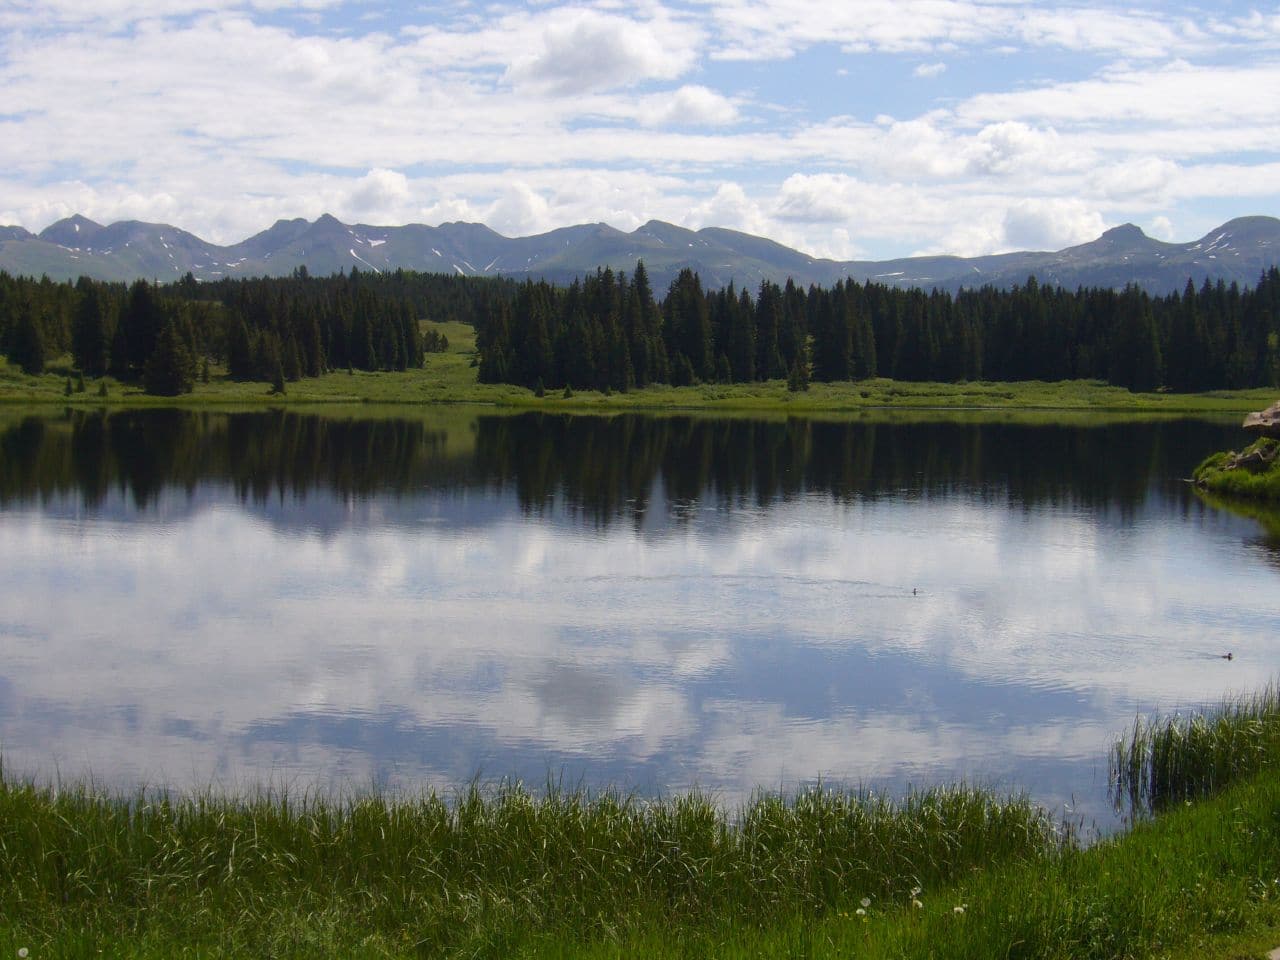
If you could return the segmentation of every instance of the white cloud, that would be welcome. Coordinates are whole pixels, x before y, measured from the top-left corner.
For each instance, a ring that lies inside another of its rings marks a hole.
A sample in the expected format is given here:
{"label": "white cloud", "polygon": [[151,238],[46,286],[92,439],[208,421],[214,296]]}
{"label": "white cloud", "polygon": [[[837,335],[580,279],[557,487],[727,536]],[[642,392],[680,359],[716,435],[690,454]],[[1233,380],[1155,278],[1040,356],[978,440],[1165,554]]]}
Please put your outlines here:
{"label": "white cloud", "polygon": [[1006,210],[1003,223],[1005,244],[1009,249],[1056,250],[1097,238],[1107,228],[1103,218],[1098,211],[1075,199],[1036,199],[1019,201]]}
{"label": "white cloud", "polygon": [[1173,240],[1177,234],[1173,223],[1168,217],[1162,216],[1157,216],[1150,223],[1146,231],[1151,236],[1157,239],[1168,241]]}
{"label": "white cloud", "polygon": [[1193,55],[1214,50],[1227,41],[1273,50],[1280,44],[1280,30],[1275,29],[1276,16],[1249,15],[1234,19],[1191,11],[1181,16],[1169,11],[1116,9],[1096,3],[1079,3],[1065,7],[1046,7],[1030,3],[1007,3],[996,0],[874,0],[836,5],[807,3],[803,0],[704,0],[721,29],[714,56],[725,59],[766,60],[794,56],[813,46],[833,43],[850,52],[945,52],[967,47],[995,45],[1014,50],[1027,46],[1148,59]]}
{"label": "white cloud", "polygon": [[738,109],[733,101],[719,93],[701,85],[686,85],[671,93],[658,94],[647,97],[638,114],[642,122],[650,126],[721,126],[734,123],[739,119]]}
{"label": "white cloud", "polygon": [[768,232],[769,224],[757,203],[749,198],[742,186],[736,183],[722,183],[711,198],[693,207],[685,221],[690,227],[716,226],[737,229],[744,232],[760,234]]}
{"label": "white cloud", "polygon": [[547,231],[555,224],[549,215],[550,207],[546,199],[523,182],[514,182],[504,191],[502,196],[487,209],[484,221],[495,230],[509,236],[521,236]]}
{"label": "white cloud", "polygon": [[1007,175],[1030,171],[1039,173],[1087,169],[1091,164],[1092,158],[1067,146],[1054,128],[1037,128],[1021,122],[1006,121],[985,126],[964,145],[963,152],[971,169],[981,174]]}
{"label": "white cloud", "polygon": [[1089,179],[1089,184],[1094,195],[1110,200],[1161,199],[1178,176],[1179,169],[1177,164],[1159,157],[1136,157],[1102,167],[1094,172]]}
{"label": "white cloud", "polygon": [[[656,0],[626,7],[610,1],[451,8],[389,34],[349,21],[345,29],[316,31],[287,16],[265,20],[251,4],[194,0],[175,17],[150,16],[121,31],[92,19],[94,7],[65,0],[55,8],[71,27],[36,29],[37,7],[12,4],[0,17],[25,17],[23,30],[0,34],[0,193],[4,217],[34,228],[66,214],[165,220],[215,240],[237,241],[277,218],[333,212],[347,219],[392,222],[495,218],[502,230],[517,233],[598,220],[629,230],[650,218],[762,231],[808,251],[886,256],[916,250],[968,253],[1007,249],[1006,211],[1016,235],[1075,236],[1075,229],[1025,229],[1020,205],[1076,198],[1108,222],[1165,217],[1208,229],[1205,200],[1256,196],[1262,208],[1280,195],[1280,171],[1270,160],[1280,144],[1280,101],[1239,94],[1280,85],[1280,64],[1265,51],[1273,16],[1207,20],[1192,29],[1181,14],[1117,14],[1115,8],[1083,5],[1062,10],[994,2],[872,3],[821,8],[794,0],[693,0],[680,10]],[[1046,63],[1043,76],[999,75],[997,59],[982,61],[987,88],[973,97],[948,97],[953,75],[972,82],[971,65],[1007,44],[1016,63],[1027,42],[1106,55],[1103,33],[1130,29],[1149,20],[1153,46],[1176,46],[1184,61],[1117,63],[1084,77]],[[805,57],[811,47],[831,43],[900,57],[900,74],[950,65],[934,84],[901,84],[889,117],[875,89],[850,80],[834,89],[796,85],[811,65],[834,87],[829,61],[779,72],[763,58],[746,66],[712,58],[730,54]],[[1217,52],[1204,64],[1191,59],[1199,48]]]}
{"label": "white cloud", "polygon": [[1045,122],[1066,122],[1099,128],[1109,122],[1137,123],[1203,129],[1244,124],[1251,127],[1280,121],[1280,98],[1257,98],[1243,95],[1243,91],[1273,89],[1280,83],[1280,63],[1201,66],[1182,61],[1151,69],[1120,68],[1084,81],[1042,85],[1026,90],[978,95],[963,103],[957,112],[961,120],[973,123],[1036,119]]}
{"label": "white cloud", "polygon": [[410,196],[409,180],[401,173],[386,169],[375,169],[356,181],[342,212],[349,212],[352,218],[370,222],[389,215],[393,216],[401,210]]}
{"label": "white cloud", "polygon": [[0,25],[43,30],[56,26],[83,26],[91,24],[98,28],[119,29],[138,23],[155,23],[166,19],[183,18],[202,14],[238,10],[320,9],[341,5],[345,0],[36,0],[12,0],[0,10]]}
{"label": "white cloud", "polygon": [[677,28],[670,17],[641,21],[586,9],[565,8],[549,12],[535,28],[506,71],[506,78],[518,87],[526,85],[564,95],[628,86],[651,79],[668,80],[680,77],[692,67],[696,53],[692,31]]}
{"label": "white cloud", "polygon": [[946,63],[942,62],[933,62],[935,63],[921,64],[915,67],[913,71],[913,75],[918,78],[932,79],[940,76],[946,71],[947,67]]}
{"label": "white cloud", "polygon": [[855,215],[859,199],[863,198],[869,186],[847,176],[828,174],[794,174],[783,182],[776,206],[776,215],[780,220],[804,223],[846,223]]}
{"label": "white cloud", "polygon": [[926,51],[947,43],[971,43],[988,35],[997,5],[946,0],[869,0],[855,4],[831,4],[817,5],[799,0],[710,0],[708,5],[720,28],[720,40],[714,56],[724,59],[769,59],[791,56],[815,44],[837,43],[850,52],[882,51],[899,52]]}
{"label": "white cloud", "polygon": [[1163,19],[1144,12],[1124,12],[1087,6],[1048,9],[1031,7],[1017,17],[1016,31],[1024,42],[1039,47],[1056,47],[1073,51],[1091,51],[1113,53],[1132,58],[1158,58],[1203,48],[1206,39],[1202,30],[1191,21]]}

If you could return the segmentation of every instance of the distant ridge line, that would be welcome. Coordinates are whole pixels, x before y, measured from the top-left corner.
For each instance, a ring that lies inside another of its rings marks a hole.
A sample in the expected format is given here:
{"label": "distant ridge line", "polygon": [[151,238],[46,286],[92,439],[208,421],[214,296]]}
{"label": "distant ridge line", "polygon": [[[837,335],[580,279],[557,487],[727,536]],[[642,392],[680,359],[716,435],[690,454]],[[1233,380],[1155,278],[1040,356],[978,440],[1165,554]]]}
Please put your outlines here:
{"label": "distant ridge line", "polygon": [[1205,279],[1252,286],[1264,271],[1280,264],[1280,219],[1260,215],[1233,219],[1188,244],[1153,240],[1132,223],[1111,228],[1094,241],[1057,251],[1025,251],[970,258],[946,255],[875,261],[837,261],[811,256],[770,239],[716,226],[695,231],[653,219],[628,233],[603,223],[581,224],[526,237],[505,237],[483,224],[462,222],[392,226],[346,224],[327,213],[314,220],[284,219],[238,243],[222,247],[174,226],[131,220],[102,225],[76,213],[34,234],[20,226],[0,227],[0,271],[65,280],[84,275],[103,280],[177,279],[189,273],[202,280],[288,275],[300,266],[319,275],[354,269],[387,271],[399,268],[462,275],[546,279],[560,284],[607,267],[628,272],[642,259],[654,284],[664,286],[683,268],[697,270],[707,287],[757,287],[762,280],[828,286],[842,280],[953,291],[986,285],[1007,288],[1035,276],[1042,285],[1120,288],[1132,283],[1156,295],[1177,291],[1190,279],[1199,286]]}

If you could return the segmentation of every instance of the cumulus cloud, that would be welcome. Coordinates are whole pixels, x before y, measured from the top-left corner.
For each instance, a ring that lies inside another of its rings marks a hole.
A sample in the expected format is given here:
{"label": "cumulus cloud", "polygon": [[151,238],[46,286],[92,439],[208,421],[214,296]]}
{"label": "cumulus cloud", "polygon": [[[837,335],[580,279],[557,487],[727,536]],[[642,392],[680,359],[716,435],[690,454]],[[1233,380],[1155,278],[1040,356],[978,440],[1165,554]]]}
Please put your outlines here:
{"label": "cumulus cloud", "polygon": [[846,223],[855,215],[860,196],[865,194],[867,185],[847,176],[828,174],[793,174],[784,181],[778,196],[775,213],[779,220],[806,223]]}
{"label": "cumulus cloud", "polygon": [[410,194],[409,180],[404,174],[389,169],[375,169],[355,182],[344,208],[356,218],[368,221],[399,212],[404,206]]}
{"label": "cumulus cloud", "polygon": [[639,113],[641,121],[649,126],[721,126],[731,124],[738,120],[738,109],[732,100],[715,91],[700,85],[685,85],[672,93],[655,95],[646,99]]}
{"label": "cumulus cloud", "polygon": [[549,216],[550,206],[547,200],[524,182],[515,182],[505,189],[502,195],[487,209],[485,219],[488,225],[499,232],[509,236],[518,236],[544,232],[553,226]]}
{"label": "cumulus cloud", "polygon": [[527,85],[546,89],[559,95],[629,86],[650,79],[670,80],[679,77],[692,67],[696,54],[688,31],[673,30],[670,18],[665,17],[652,21],[641,21],[587,9],[567,8],[551,12],[507,69],[506,78],[518,87]]}
{"label": "cumulus cloud", "polygon": [[731,228],[751,233],[766,233],[769,226],[757,203],[749,197],[741,185],[734,183],[722,183],[711,198],[693,207],[686,221],[691,227],[715,226]]}
{"label": "cumulus cloud", "polygon": [[1104,220],[1098,211],[1075,199],[1030,199],[1015,203],[1006,210],[1003,223],[1005,243],[1009,249],[1055,250],[1086,242],[1099,236],[1106,228]]}
{"label": "cumulus cloud", "polygon": [[1075,152],[1066,146],[1054,128],[1037,128],[1015,120],[986,125],[965,145],[964,151],[968,165],[974,172],[999,175],[1006,175],[1028,170],[1042,172],[1088,168],[1090,157]]}
{"label": "cumulus cloud", "polygon": [[1091,175],[1089,183],[1095,195],[1111,200],[1159,199],[1168,189],[1177,177],[1179,169],[1177,164],[1159,157],[1136,157],[1102,167]]}
{"label": "cumulus cloud", "polygon": [[1149,224],[1146,231],[1149,235],[1157,239],[1167,241],[1171,241],[1176,237],[1176,233],[1173,223],[1168,217],[1162,216],[1157,216]]}
{"label": "cumulus cloud", "polygon": [[[608,0],[424,7],[393,31],[371,27],[345,8],[326,15],[324,30],[288,13],[260,14],[277,0],[179,0],[178,4],[19,0],[0,9],[0,163],[0,218],[35,228],[67,214],[166,221],[224,243],[241,239],[277,218],[327,213],[370,222],[481,220],[512,234],[600,220],[628,230],[651,218],[761,232],[805,250],[887,256],[910,252],[978,253],[1010,248],[1012,236],[1051,246],[1093,224],[1165,217],[1187,229],[1215,226],[1204,219],[1217,198],[1255,197],[1263,210],[1280,195],[1280,164],[1268,160],[1280,139],[1280,100],[1240,95],[1280,84],[1280,19],[1270,14],[1191,18],[1185,9],[1135,12],[1089,2],[1065,9],[983,0],[916,0],[821,7],[795,0],[651,0],[627,6]],[[1089,53],[1065,68],[1044,57],[1036,76],[965,69],[965,84],[984,76],[985,87],[974,96],[948,97],[950,77],[1004,46],[1013,71],[1037,48]],[[831,63],[832,46],[888,56],[898,74],[940,78],[938,83],[900,84],[891,107],[876,89],[831,74],[857,75],[855,57]],[[796,85],[810,70],[832,89]],[[1065,197],[1084,205],[1085,214],[1054,208]],[[1095,70],[1128,43],[1127,60]],[[769,57],[798,61],[779,72]],[[803,60],[821,45],[824,59]]]}

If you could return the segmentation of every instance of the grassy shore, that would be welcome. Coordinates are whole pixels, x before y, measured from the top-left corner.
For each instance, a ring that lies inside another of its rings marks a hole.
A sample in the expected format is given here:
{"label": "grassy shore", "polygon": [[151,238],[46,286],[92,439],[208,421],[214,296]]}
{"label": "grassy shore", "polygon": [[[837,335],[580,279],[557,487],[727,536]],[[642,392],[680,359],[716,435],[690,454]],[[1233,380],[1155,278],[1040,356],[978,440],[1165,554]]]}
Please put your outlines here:
{"label": "grassy shore", "polygon": [[1219,452],[1208,457],[1194,470],[1193,477],[1198,487],[1212,494],[1232,499],[1254,500],[1280,503],[1280,442],[1264,437],[1239,452]]}
{"label": "grassy shore", "polygon": [[1133,806],[1133,829],[1087,847],[1032,804],[965,788],[921,792],[896,803],[877,796],[813,789],[790,798],[762,794],[733,812],[698,794],[648,801],[609,792],[474,788],[456,797],[330,799],[269,794],[246,798],[107,797],[86,786],[58,790],[0,777],[0,956],[26,946],[31,957],[318,956],[405,957],[866,957],[1031,958],[1260,957],[1280,940],[1280,700],[1273,689],[1205,716],[1144,719],[1116,748],[1117,795]]}
{"label": "grassy shore", "polygon": [[[193,393],[175,399],[146,396],[138,385],[121,383],[109,377],[86,382],[84,393],[75,392],[77,377],[67,356],[52,363],[44,374],[30,377],[0,358],[0,403],[93,405],[112,404],[206,406],[214,405],[399,404],[461,403],[576,412],[702,410],[789,413],[845,412],[887,408],[966,409],[1033,408],[1067,410],[1191,413],[1241,413],[1265,407],[1274,401],[1276,390],[1218,391],[1200,394],[1134,393],[1096,381],[943,384],[902,382],[885,379],[828,384],[816,383],[806,392],[790,393],[782,379],[763,383],[682,387],[657,386],[621,393],[549,391],[542,399],[523,387],[478,383],[473,331],[462,324],[426,325],[439,327],[450,339],[449,353],[428,355],[424,368],[398,373],[337,372],[289,384],[284,395],[271,393],[267,384],[230,381],[221,368],[213,367],[209,383],[197,383]],[[65,393],[70,378],[74,392]]]}
{"label": "grassy shore", "polygon": [[102,797],[86,786],[53,791],[7,781],[0,799],[0,945],[40,947],[36,955],[168,955],[179,944],[213,955],[278,956],[510,956],[513,949],[609,940],[656,926],[700,931],[727,923],[749,925],[856,910],[861,896],[883,903],[910,901],[913,888],[950,885],[991,860],[1043,862],[1063,844],[1050,819],[1026,800],[999,801],[977,790],[955,789],[916,794],[897,804],[869,795],[809,791],[789,799],[762,795],[731,814],[700,794],[647,802],[612,793],[474,789],[448,802],[434,795],[394,802],[375,796],[346,802],[268,794],[247,800]]}

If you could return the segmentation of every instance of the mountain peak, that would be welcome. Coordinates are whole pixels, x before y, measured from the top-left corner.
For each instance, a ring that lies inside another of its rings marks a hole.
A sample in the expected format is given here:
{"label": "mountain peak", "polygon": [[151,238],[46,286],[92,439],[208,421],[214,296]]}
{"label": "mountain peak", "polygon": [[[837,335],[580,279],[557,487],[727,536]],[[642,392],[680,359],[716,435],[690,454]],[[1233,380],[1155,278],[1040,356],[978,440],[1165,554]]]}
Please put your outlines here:
{"label": "mountain peak", "polygon": [[1203,243],[1215,237],[1224,236],[1232,237],[1238,241],[1253,240],[1265,240],[1273,242],[1280,236],[1280,220],[1269,216],[1254,215],[1235,218],[1223,224],[1203,237],[1200,242]]}
{"label": "mountain peak", "polygon": [[1114,242],[1134,242],[1148,239],[1142,229],[1133,223],[1125,223],[1104,232],[1099,239]]}
{"label": "mountain peak", "polygon": [[561,284],[604,267],[630,272],[641,257],[655,290],[687,268],[697,269],[707,287],[792,279],[802,286],[848,280],[952,291],[976,285],[1008,286],[1035,274],[1040,284],[1115,288],[1134,282],[1154,292],[1181,290],[1189,277],[1253,284],[1261,273],[1280,263],[1280,220],[1268,216],[1240,217],[1224,224],[1198,243],[1169,244],[1149,237],[1135,224],[1118,225],[1089,243],[1051,253],[1024,252],[977,258],[921,257],[882,262],[825,260],[733,229],[709,227],[697,231],[652,219],[628,234],[601,223],[563,227],[537,236],[507,239],[482,223],[457,222],[403,227],[348,225],[327,212],[316,219],[278,220],[270,229],[230,246],[209,244],[172,226],[128,221],[104,227],[80,215],[58,221],[36,238],[16,228],[0,228],[0,268],[14,274],[72,279],[83,273],[107,280],[176,276],[189,269],[200,280],[259,275],[282,276],[304,264],[316,276],[348,269],[355,263],[375,269],[427,269],[472,275],[541,276]]}
{"label": "mountain peak", "polygon": [[63,246],[74,247],[85,246],[92,236],[104,229],[103,226],[79,214],[75,214],[50,225],[38,234],[39,239]]}

